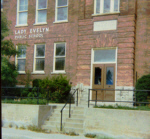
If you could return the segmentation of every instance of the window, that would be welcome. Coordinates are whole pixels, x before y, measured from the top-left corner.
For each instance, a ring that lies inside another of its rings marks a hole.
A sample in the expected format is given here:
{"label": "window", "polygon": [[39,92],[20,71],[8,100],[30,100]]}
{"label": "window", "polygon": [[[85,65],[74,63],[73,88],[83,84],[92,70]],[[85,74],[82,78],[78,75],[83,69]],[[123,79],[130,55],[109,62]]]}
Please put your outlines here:
{"label": "window", "polygon": [[47,0],[37,0],[36,3],[37,1],[36,6],[36,23],[46,23],[47,21]]}
{"label": "window", "polygon": [[17,25],[27,25],[27,21],[28,9],[28,0],[17,0]]}
{"label": "window", "polygon": [[22,46],[24,45],[20,46],[17,46],[18,51],[20,52],[16,57],[16,62],[19,73],[25,73],[25,69],[26,59],[26,46]]}
{"label": "window", "polygon": [[56,10],[55,21],[67,21],[68,19],[68,0],[56,0]]}
{"label": "window", "polygon": [[95,8],[93,9],[95,9],[94,13],[97,14],[114,13],[117,12],[115,13],[119,12],[119,4],[120,0],[95,0]]}
{"label": "window", "polygon": [[34,72],[43,72],[44,73],[45,58],[45,44],[37,44],[35,45],[34,54],[34,68],[33,66]]}
{"label": "window", "polygon": [[66,50],[65,51],[66,47],[65,49],[66,46],[65,45],[67,44],[63,43],[56,43],[54,46],[54,62],[53,71],[56,72],[65,72],[65,64]]}

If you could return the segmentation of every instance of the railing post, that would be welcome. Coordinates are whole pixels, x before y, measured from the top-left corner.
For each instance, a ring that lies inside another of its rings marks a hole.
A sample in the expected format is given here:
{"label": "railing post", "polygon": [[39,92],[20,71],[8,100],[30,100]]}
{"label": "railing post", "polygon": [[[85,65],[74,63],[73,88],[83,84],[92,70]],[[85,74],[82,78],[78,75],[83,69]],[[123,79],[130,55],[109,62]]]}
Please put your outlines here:
{"label": "railing post", "polygon": [[61,112],[61,122],[60,131],[62,131],[62,109]]}
{"label": "railing post", "polygon": [[135,107],[136,105],[136,93],[137,93],[135,89],[134,93],[135,101]]}
{"label": "railing post", "polygon": [[37,92],[37,98],[38,96],[37,100],[37,104],[39,104],[39,86]]}
{"label": "railing post", "polygon": [[96,95],[95,106],[97,105],[97,89],[96,91]]}
{"label": "railing post", "polygon": [[78,88],[77,91],[77,102],[76,106],[78,106]]}
{"label": "railing post", "polygon": [[69,110],[69,119],[71,116],[70,112],[71,110],[71,97],[70,99]]}

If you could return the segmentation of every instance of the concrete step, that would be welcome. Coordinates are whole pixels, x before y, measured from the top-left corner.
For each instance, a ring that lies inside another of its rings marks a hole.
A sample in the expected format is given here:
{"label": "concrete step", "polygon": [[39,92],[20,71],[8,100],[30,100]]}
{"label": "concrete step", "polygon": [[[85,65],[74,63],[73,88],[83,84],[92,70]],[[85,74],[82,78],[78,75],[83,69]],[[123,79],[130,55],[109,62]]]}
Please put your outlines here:
{"label": "concrete step", "polygon": [[84,110],[84,107],[78,106],[73,109],[75,110]]}
{"label": "concrete step", "polygon": [[82,124],[80,123],[73,123],[65,122],[64,127],[67,128],[65,127],[69,127],[72,128],[70,127],[77,128],[83,128],[83,122]]}
{"label": "concrete step", "polygon": [[42,127],[40,128],[50,131],[55,132],[59,132],[60,130],[60,126],[55,125],[57,126],[46,125],[42,125]]}
{"label": "concrete step", "polygon": [[83,134],[84,132],[83,128],[75,128],[71,127],[73,128],[68,127],[64,127],[64,131],[67,132],[75,132],[77,134]]}
{"label": "concrete step", "polygon": [[84,119],[84,115],[82,114],[73,114],[72,113],[71,118],[81,119]]}
{"label": "concrete step", "polygon": [[72,123],[76,123],[83,124],[84,120],[84,119],[71,118],[67,118],[66,121],[67,122]]}
{"label": "concrete step", "polygon": [[60,126],[60,121],[46,121],[45,120],[44,125],[56,126]]}
{"label": "concrete step", "polygon": [[84,110],[75,110],[74,109],[73,114],[84,114]]}

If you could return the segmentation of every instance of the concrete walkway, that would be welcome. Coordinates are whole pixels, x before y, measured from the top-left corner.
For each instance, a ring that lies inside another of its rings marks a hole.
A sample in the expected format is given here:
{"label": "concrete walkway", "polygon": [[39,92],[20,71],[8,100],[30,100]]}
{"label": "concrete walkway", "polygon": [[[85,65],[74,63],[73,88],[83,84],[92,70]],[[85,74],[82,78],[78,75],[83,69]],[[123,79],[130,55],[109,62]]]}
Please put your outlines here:
{"label": "concrete walkway", "polygon": [[10,128],[2,128],[2,139],[87,139],[89,138],[85,138],[82,134],[82,136],[71,136],[60,134],[53,134],[49,133],[51,134],[41,133],[34,132],[27,130],[22,130]]}

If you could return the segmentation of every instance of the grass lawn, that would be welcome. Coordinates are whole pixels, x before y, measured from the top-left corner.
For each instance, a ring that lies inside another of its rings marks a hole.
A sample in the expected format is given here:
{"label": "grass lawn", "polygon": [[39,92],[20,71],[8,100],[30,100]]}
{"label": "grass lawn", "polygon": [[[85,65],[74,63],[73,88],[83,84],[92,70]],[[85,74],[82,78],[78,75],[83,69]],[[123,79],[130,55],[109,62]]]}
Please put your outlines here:
{"label": "grass lawn", "polygon": [[[2,103],[6,103],[19,104],[37,104],[37,99],[17,99],[19,100],[15,99],[2,99]],[[48,103],[54,103],[56,102],[48,101],[45,99],[39,99],[38,102],[38,104],[42,105],[46,105]]]}
{"label": "grass lawn", "polygon": [[136,106],[132,107],[120,106],[115,106],[115,107],[110,105],[108,106],[102,105],[104,106],[94,106],[94,108],[100,108],[113,109],[117,109],[130,110],[141,110],[150,111],[150,106]]}

